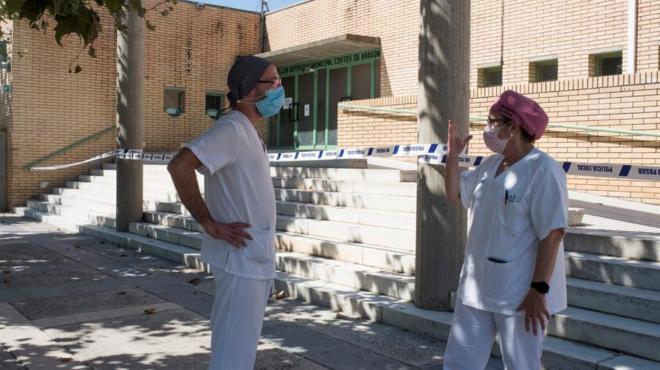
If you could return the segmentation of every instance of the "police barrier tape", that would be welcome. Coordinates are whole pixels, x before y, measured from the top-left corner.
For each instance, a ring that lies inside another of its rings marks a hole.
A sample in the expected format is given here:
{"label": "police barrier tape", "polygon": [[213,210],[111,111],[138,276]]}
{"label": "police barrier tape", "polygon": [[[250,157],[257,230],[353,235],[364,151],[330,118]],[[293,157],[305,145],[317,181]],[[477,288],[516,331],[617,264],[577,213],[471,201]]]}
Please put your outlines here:
{"label": "police barrier tape", "polygon": [[[291,152],[268,153],[269,162],[286,162],[349,159],[363,159],[371,157],[404,157],[417,156],[420,163],[441,164],[446,162],[446,153],[447,147],[440,144],[412,144],[408,145],[396,145],[388,147],[376,147],[345,149]],[[660,181],[660,167],[654,166],[641,166],[626,164],[599,164],[591,163],[559,162],[567,175],[641,180]],[[57,170],[76,166],[112,157],[123,159],[148,161],[154,163],[166,164],[174,157],[175,153],[145,153],[141,150],[132,150],[116,149],[79,162],[55,166],[33,167],[29,169],[33,171],[44,170]],[[459,156],[459,165],[463,167],[476,167],[487,157],[481,156],[464,156]]]}

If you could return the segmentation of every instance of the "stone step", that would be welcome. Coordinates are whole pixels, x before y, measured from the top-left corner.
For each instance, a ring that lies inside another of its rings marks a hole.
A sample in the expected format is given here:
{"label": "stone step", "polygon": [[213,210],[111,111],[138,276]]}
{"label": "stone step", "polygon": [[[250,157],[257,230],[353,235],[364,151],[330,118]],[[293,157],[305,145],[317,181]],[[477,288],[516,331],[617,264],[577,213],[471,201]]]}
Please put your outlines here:
{"label": "stone step", "polygon": [[410,252],[415,252],[416,246],[416,236],[414,231],[396,229],[362,225],[356,225],[349,223],[296,218],[278,215],[277,218],[277,230],[318,237],[327,238],[338,241],[354,243],[363,243],[387,247],[398,250]]}
{"label": "stone step", "polygon": [[[364,317],[379,321],[389,325],[409,330],[419,334],[446,340],[450,327],[452,314],[448,312],[434,312],[420,309],[411,304],[388,300],[383,303],[382,296],[372,304],[371,299],[376,299],[361,292],[357,294],[344,291],[342,286],[294,275],[286,275],[279,271],[276,285],[278,290],[286,290],[289,295],[307,302],[332,308],[350,315]],[[612,332],[619,323],[613,315],[614,320],[610,321],[601,314],[574,308],[570,308],[553,318],[551,337],[547,337],[544,343],[543,362],[547,369],[609,369],[624,365],[635,365],[630,369],[647,368],[638,366],[646,366],[650,369],[660,365],[655,359],[641,358],[634,355],[624,355],[589,344],[579,343],[594,336],[598,337],[601,330]],[[634,338],[641,333],[640,340],[632,340],[638,345],[653,344],[660,339],[659,335],[649,336],[655,331],[654,324],[645,325],[642,321],[630,320],[634,325],[633,329],[621,332],[627,337]],[[634,346],[623,344],[616,347],[615,352],[622,348],[654,357],[654,346],[641,350],[635,350]],[[563,338],[563,325],[569,321],[574,325],[575,330],[569,330],[566,334],[576,338]],[[609,336],[609,340],[595,340],[608,346],[618,343],[617,336]],[[580,336],[578,328],[584,331]],[[497,348],[493,350],[494,354],[498,354]]]}
{"label": "stone step", "polygon": [[75,207],[50,203],[41,201],[33,201],[31,200],[27,202],[29,208],[35,210],[53,215],[60,216],[70,219],[72,222],[76,222],[80,225],[88,224],[101,225],[114,228],[116,224],[114,213],[102,213],[96,210],[85,210]]}
{"label": "stone step", "polygon": [[[39,194],[38,197],[39,200],[58,205],[65,205],[78,206],[78,204],[83,204],[86,206],[81,209],[87,209],[98,210],[97,205],[101,205],[108,208],[116,209],[116,202],[114,197],[108,198],[98,197],[98,194],[91,192],[87,193],[81,192],[76,193],[66,193],[69,195],[49,194]],[[143,208],[145,211],[156,210],[158,205],[162,201],[146,199],[143,202]],[[69,190],[76,190],[74,189],[66,189]]]}
{"label": "stone step", "polygon": [[[326,193],[359,194],[388,196],[407,197],[412,198],[413,204],[416,193],[416,184],[412,183],[396,183],[388,184],[366,183],[312,179],[272,178],[274,189],[285,189]],[[111,194],[116,192],[116,182],[114,178],[109,178],[101,176],[82,175],[78,177],[78,181],[67,182],[66,187],[76,189],[94,191]],[[153,193],[168,192],[166,193],[176,194],[176,190],[173,184],[169,178],[155,178],[153,179],[145,180],[144,187],[146,192]],[[202,192],[204,187],[202,178],[198,178],[198,183]]]}
{"label": "stone step", "polygon": [[366,209],[361,209],[310,204],[291,202],[277,201],[277,211],[279,215],[304,219],[309,219],[350,223],[358,225],[363,225],[383,227],[396,229],[407,230],[414,232],[416,228],[416,215],[412,213]]}
{"label": "stone step", "polygon": [[276,232],[278,250],[289,251],[307,255],[321,257],[360,265],[373,267],[392,272],[401,273],[408,275],[414,275],[415,271],[415,254],[373,245],[341,242],[309,236],[305,236],[293,233],[283,232]]}
{"label": "stone step", "polygon": [[199,223],[193,218],[191,216],[168,212],[172,208],[162,208],[166,205],[171,205],[175,203],[160,203],[158,206],[158,210],[154,211],[144,211],[144,217],[145,221],[154,224],[190,231],[203,232],[203,229]]}
{"label": "stone step", "polygon": [[566,269],[567,275],[573,277],[581,279],[643,289],[660,291],[660,263],[653,262],[629,260],[622,258],[575,252],[566,252]]}
{"label": "stone step", "polygon": [[276,200],[301,203],[356,208],[403,212],[412,213],[416,213],[416,198],[412,197],[392,196],[388,195],[345,193],[335,193],[308,191],[289,189],[275,189],[275,194]]}
{"label": "stone step", "polygon": [[[303,219],[279,215],[277,215],[277,230],[287,232],[333,240],[338,242],[361,243],[386,247],[400,251],[415,252],[415,235],[414,231],[363,225],[357,225],[349,223],[308,219]],[[167,225],[190,230],[202,231],[199,225],[189,228],[180,226],[186,223],[196,224],[193,219],[182,218],[150,212],[146,212],[147,221],[157,223],[163,223]],[[181,211],[181,207],[169,208],[169,211]],[[168,208],[160,208],[166,210]]]}
{"label": "stone step", "polygon": [[[106,194],[114,194],[116,191],[116,185],[114,184],[99,182],[71,181],[65,182],[65,187],[69,189],[86,190],[95,191]],[[151,193],[170,192],[176,194],[176,190],[174,186],[171,182],[155,181],[151,183],[144,184],[144,193]]]}
{"label": "stone step", "polygon": [[176,244],[164,242],[131,233],[119,232],[113,229],[101,226],[85,225],[80,228],[82,233],[94,236],[108,241],[114,243],[126,246],[147,254],[157,256],[189,267],[201,269],[207,271],[211,271],[201,260],[199,251]]}
{"label": "stone step", "polygon": [[[143,173],[159,173],[168,174],[167,168],[167,164],[144,164],[143,167]],[[102,169],[107,170],[117,170],[117,164],[115,163],[107,163],[102,165]]]}
{"label": "stone step", "polygon": [[[568,278],[569,305],[617,315],[660,323],[660,292],[601,283],[573,278]],[[281,250],[328,258],[343,262],[380,268],[393,272],[414,273],[414,254],[403,255],[390,250],[353,243],[339,243],[320,238],[312,238],[290,233],[277,233],[278,246]],[[68,229],[75,231],[74,227],[87,224],[101,225],[113,228],[115,223],[113,215],[102,215],[92,211],[85,211],[75,208],[34,201],[28,201],[30,208],[41,212],[64,217],[72,221],[63,225]],[[149,211],[144,213],[147,221],[191,231],[202,232],[202,227],[190,217],[153,211]],[[151,234],[158,233],[173,234],[164,237],[167,241],[185,243],[193,248],[200,248],[201,235],[193,238],[188,234],[172,233],[166,230],[153,230]],[[145,232],[137,232],[143,235],[151,235]],[[396,259],[400,263],[390,263]]]}
{"label": "stone step", "polygon": [[660,292],[656,291],[627,287],[572,278],[567,279],[568,302],[571,306],[612,314],[619,316],[642,320],[660,324]]}
{"label": "stone step", "polygon": [[570,228],[564,240],[564,246],[567,251],[580,252],[605,255],[630,259],[660,262],[660,236],[645,235],[641,236],[637,233],[630,233],[609,231],[599,231]]}
{"label": "stone step", "polygon": [[[349,288],[362,289],[407,300],[411,300],[414,290],[414,277],[380,270],[375,268],[345,262],[310,256],[292,252],[279,252],[277,256],[277,265],[280,270],[344,285]],[[157,240],[180,245],[197,250],[201,249],[202,233],[184,230],[166,226],[147,223],[132,223],[129,227],[130,232]]]}
{"label": "stone step", "polygon": [[[274,188],[283,188],[303,190],[373,194],[384,194],[416,197],[416,183],[386,183],[366,182],[362,180],[335,180],[310,178],[278,177],[273,177],[272,179]],[[91,175],[82,175],[78,176],[77,181],[82,182],[93,182],[108,185],[112,185],[116,184],[116,170],[92,170]],[[168,173],[145,173],[143,179],[146,185],[170,184],[173,187],[172,181]],[[197,174],[198,183],[203,189],[203,175]]]}
{"label": "stone step", "polygon": [[[371,226],[404,230],[414,232],[416,225],[416,221],[415,214],[399,212],[329,206],[280,201],[276,201],[276,207],[278,215],[303,219],[309,219],[323,221],[332,221],[348,223],[359,225]],[[182,204],[177,202],[160,202],[158,210],[165,212],[188,216],[190,215]]]}
{"label": "stone step", "polygon": [[[104,189],[108,188],[115,189],[116,185],[116,178],[112,176],[79,175],[75,181],[76,182],[94,184]],[[163,189],[175,189],[173,182],[169,177],[162,176],[150,177],[145,176],[143,179],[143,187],[146,189],[154,188]],[[201,188],[203,188],[203,177],[198,174],[198,182]]]}
{"label": "stone step", "polygon": [[417,178],[417,171],[374,169],[355,169],[321,168],[297,167],[270,167],[271,177],[277,177],[312,178],[336,180],[351,181],[359,181],[383,183],[415,182]]}
{"label": "stone step", "polygon": [[[415,262],[415,254],[399,251],[383,247],[364,244],[341,242],[293,233],[283,232],[276,232],[278,250],[300,253],[312,256],[322,257],[381,269],[392,272],[403,273],[410,275],[414,274]],[[202,228],[192,217],[179,214],[170,213],[172,204],[164,203],[160,211],[145,211],[145,220],[151,223],[163,225],[190,231],[203,232]]]}
{"label": "stone step", "polygon": [[[660,316],[660,293],[653,291],[631,288],[568,278],[569,304],[576,306],[649,321],[657,321]],[[367,266],[380,265],[385,265],[387,271],[405,272],[409,273],[414,272],[414,254],[399,256],[399,260],[403,257],[408,265],[407,270],[403,268],[396,269],[397,265],[385,262],[395,254],[388,251],[367,246],[363,250],[359,244],[348,245],[338,253],[336,246],[331,244],[335,249],[325,250],[329,242],[324,239],[318,238],[314,240],[291,233],[278,233],[277,237],[279,250],[294,251],[298,254],[312,256],[321,254],[327,259],[317,260],[332,264],[336,262]],[[145,224],[138,233],[158,238],[165,241],[176,242],[198,249],[201,245],[201,235],[188,233],[184,230],[179,231],[161,227],[151,227]],[[146,217],[149,221],[162,223],[169,219],[169,225],[189,230],[194,227],[195,222],[192,218],[177,216],[170,217],[166,214],[152,212]],[[303,275],[298,271],[287,271]],[[312,270],[306,266],[307,272]],[[335,260],[330,262],[327,258]]]}
{"label": "stone step", "polygon": [[385,183],[367,182],[360,180],[354,180],[350,181],[340,180],[314,179],[298,178],[272,177],[274,188],[281,188],[301,190],[329,192],[355,193],[368,194],[382,194],[402,196],[415,197],[417,189],[416,183]]}
{"label": "stone step", "polygon": [[[366,318],[428,336],[446,340],[450,326],[452,313],[448,312],[438,312],[423,310],[401,300],[364,291],[349,290],[344,286],[311,279],[278,271],[276,279],[276,289],[287,291],[290,296],[315,304],[330,307],[349,316]],[[555,337],[547,337],[544,343],[543,361],[547,368],[558,369],[622,369],[626,367],[637,369],[647,368],[651,369],[657,367],[659,363],[628,355],[621,355],[611,351]],[[129,233],[122,233],[106,228],[95,226],[83,226],[82,231],[110,241],[128,246],[191,266],[200,266],[199,255],[186,247],[180,252],[171,252],[176,248],[184,248],[173,244],[154,240]],[[575,317],[571,316],[575,308],[566,315],[590,330],[590,323],[599,319],[581,312]],[[558,324],[552,324],[559,328],[568,319],[562,317]],[[648,333],[636,327],[635,333]],[[614,327],[613,323],[604,322],[608,328]]]}
{"label": "stone step", "polygon": [[[271,176],[276,177],[314,178],[351,181],[356,180],[360,181],[387,183],[412,182],[416,181],[417,175],[416,171],[376,169],[325,168],[297,167],[279,167],[270,167]],[[148,174],[168,174],[166,165],[148,164],[143,165],[143,173]],[[116,170],[116,163],[112,163],[101,166],[105,170]]]}
{"label": "stone step", "polygon": [[203,236],[200,232],[184,230],[167,226],[144,222],[138,223],[131,223],[128,230],[132,233],[157,240],[185,246],[185,247],[199,251],[201,247]]}
{"label": "stone step", "polygon": [[19,214],[23,217],[37,221],[47,223],[61,230],[66,232],[77,233],[80,231],[80,226],[81,222],[74,220],[70,218],[57,215],[50,214],[46,212],[25,207],[20,209],[16,208],[21,212]]}
{"label": "stone step", "polygon": [[566,339],[577,341],[655,361],[660,361],[660,324],[627,318],[573,307],[554,315],[548,328],[548,334]]}
{"label": "stone step", "polygon": [[[46,196],[47,201],[38,201],[40,202],[49,204],[55,207],[56,206],[65,206],[82,211],[85,213],[91,213],[101,215],[114,215],[116,211],[116,206],[113,205],[96,202],[92,199],[69,197]],[[29,206],[31,201],[27,201]]]}
{"label": "stone step", "polygon": [[[92,198],[96,199],[97,202],[111,205],[116,203],[116,189],[100,189],[91,187],[93,188],[80,189],[68,188],[52,188],[52,195],[57,195],[65,197],[85,198],[87,199]],[[179,199],[176,191],[172,190],[173,191],[150,191],[143,193],[143,197],[148,200],[177,201]]]}
{"label": "stone step", "polygon": [[[420,309],[409,303],[398,302],[391,299],[383,300],[390,297],[375,296],[362,292],[358,294],[345,291],[342,286],[324,283],[320,281],[278,272],[276,286],[278,290],[285,290],[291,296],[307,302],[335,309],[348,315],[364,317],[423,335],[446,340],[450,329],[452,313],[448,312],[435,312]],[[630,356],[623,356],[607,350],[554,337],[547,337],[544,343],[544,349],[542,359],[545,368],[552,369],[609,369],[607,363],[611,361],[613,370],[614,365],[658,366],[658,363]],[[498,350],[493,350],[496,355]]]}
{"label": "stone step", "polygon": [[278,252],[276,258],[276,265],[278,270],[313,279],[344,286],[352,289],[368,291],[408,301],[414,299],[415,277],[388,272],[377,269],[345,262],[310,256],[289,252]]}

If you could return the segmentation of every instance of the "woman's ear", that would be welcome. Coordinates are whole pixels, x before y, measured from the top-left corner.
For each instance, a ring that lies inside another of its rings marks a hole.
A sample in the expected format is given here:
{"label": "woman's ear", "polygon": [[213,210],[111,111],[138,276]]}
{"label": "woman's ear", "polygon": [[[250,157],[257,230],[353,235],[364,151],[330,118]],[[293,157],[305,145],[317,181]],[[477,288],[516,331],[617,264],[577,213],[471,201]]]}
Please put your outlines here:
{"label": "woman's ear", "polygon": [[510,124],[511,129],[510,136],[515,136],[520,134],[520,129],[521,131],[520,124],[516,121],[512,121],[511,126]]}

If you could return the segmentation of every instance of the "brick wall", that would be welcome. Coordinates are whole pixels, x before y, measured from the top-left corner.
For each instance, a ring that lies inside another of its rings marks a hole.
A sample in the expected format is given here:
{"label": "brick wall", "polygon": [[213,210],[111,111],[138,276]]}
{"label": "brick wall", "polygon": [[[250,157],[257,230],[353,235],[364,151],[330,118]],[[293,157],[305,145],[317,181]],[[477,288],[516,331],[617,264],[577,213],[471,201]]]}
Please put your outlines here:
{"label": "brick wall", "polygon": [[656,0],[638,0],[637,54],[637,69],[640,71],[656,71],[660,69],[660,3]]}
{"label": "brick wall", "polygon": [[[471,47],[471,88],[477,88],[477,68],[492,65],[499,65],[503,40],[503,85],[529,83],[529,62],[539,59],[558,59],[558,80],[581,78],[589,76],[589,54],[616,49],[622,51],[624,72],[627,67],[627,30],[628,2],[620,0],[576,1],[547,1],[541,0],[519,1],[509,1],[505,3],[503,37],[501,31],[502,1],[474,0],[472,4]],[[658,71],[658,54],[660,46],[660,3],[656,0],[638,0],[637,71]]]}
{"label": "brick wall", "polygon": [[[471,94],[471,116],[486,116],[491,105],[505,89],[514,89],[538,101],[549,115],[551,124],[568,124],[645,131],[660,132],[660,71],[627,75],[569,80],[562,81],[473,90]],[[660,166],[660,140],[652,137],[609,134],[601,132],[589,132],[561,129],[550,129],[536,145],[560,161],[573,161],[593,163],[625,163]],[[415,119],[383,114],[367,114],[344,111],[339,114],[340,146],[345,147],[415,142],[417,135],[412,133],[416,125]],[[571,189],[647,203],[660,204],[660,182],[615,180],[569,176],[569,185]],[[351,104],[386,106],[403,106],[415,109],[415,95],[369,101],[355,102]],[[488,155],[492,153],[483,144],[482,136],[483,124],[472,123],[471,132],[474,136],[470,146],[470,155]],[[383,131],[387,133],[387,140],[382,140],[380,135]],[[396,105],[398,101],[406,104]]]}
{"label": "brick wall", "polygon": [[[31,162],[114,124],[115,120],[115,55],[116,35],[103,31],[95,43],[97,58],[88,58],[84,52],[77,62],[73,60],[82,47],[77,37],[65,37],[62,48],[56,43],[52,32],[43,33],[32,29],[23,21],[16,21],[13,25],[12,46],[11,101],[7,109],[11,109],[11,123],[9,128],[8,183],[8,207],[25,204],[26,199],[32,194],[45,190],[40,188],[41,182],[47,182],[49,186],[60,186],[86,169],[82,167],[66,170],[42,172],[27,172],[23,167]],[[79,161],[114,147],[114,139],[111,132],[93,141],[77,147],[50,161],[45,161],[42,165]],[[80,64],[84,70],[80,73],[69,73],[70,65]],[[112,29],[113,25],[105,16],[103,22],[104,29]]]}
{"label": "brick wall", "polygon": [[[84,70],[77,74],[68,72],[70,63],[82,47],[76,37],[66,37],[63,48],[56,44],[52,31],[44,33],[30,29],[24,21],[13,24],[12,85],[11,95],[2,93],[1,112],[12,110],[9,137],[8,203],[10,207],[24,204],[30,195],[58,186],[80,174],[86,172],[89,166],[76,167],[68,170],[40,172],[26,172],[24,166],[57,150],[115,124],[116,86],[116,34],[111,18],[102,12],[103,30],[95,43],[97,58],[91,59],[84,52],[77,61]],[[207,91],[226,92],[226,76],[235,56],[259,52],[258,30],[259,18],[258,14],[211,6],[199,8],[192,3],[179,2],[166,18],[154,13],[148,16],[157,29],[153,32],[145,29],[145,110],[144,133],[146,150],[167,150],[178,149],[182,143],[204,131],[213,121],[205,114],[205,95]],[[85,143],[40,165],[67,163],[82,160],[115,147],[114,129],[96,139]],[[164,87],[177,87],[186,89],[185,113],[173,119],[164,112]],[[155,4],[157,0],[147,0],[146,6]],[[47,188],[40,188],[41,182],[47,182]]]}
{"label": "brick wall", "polygon": [[[558,59],[558,76],[559,80],[589,77],[590,68],[589,54],[620,49],[623,57],[623,70],[627,69],[627,1],[619,0],[576,1],[562,2],[539,0],[505,3],[503,39],[501,32],[501,1],[472,0],[471,47],[471,88],[477,88],[477,70],[482,66],[499,65],[501,44],[503,40],[503,85],[530,82],[529,62],[545,59]],[[354,33],[381,38],[382,48],[381,86],[382,96],[414,95],[417,91],[417,68],[419,17],[419,1],[398,1],[376,0],[360,1],[342,0],[338,1],[312,0],[267,15],[268,44],[271,51],[319,40],[346,33]],[[638,0],[637,71],[658,71],[660,60],[660,3],[656,0]]]}
{"label": "brick wall", "polygon": [[271,51],[329,38],[349,33],[367,36],[380,37],[382,54],[381,63],[381,96],[416,94],[417,88],[419,9],[419,2],[411,0],[313,0],[298,4],[282,10],[268,14],[266,18],[266,25],[268,36],[268,46]]}
{"label": "brick wall", "polygon": [[[417,122],[415,116],[408,116],[401,114],[392,114],[387,112],[369,111],[355,111],[338,109],[338,147],[347,148],[380,145],[390,145],[404,143],[415,143],[417,139]],[[365,100],[350,101],[351,105],[381,108],[397,109],[410,111],[416,109],[416,96],[408,95]]]}
{"label": "brick wall", "polygon": [[[237,55],[250,55],[260,52],[259,37],[259,18],[258,14],[211,6],[199,8],[190,3],[180,2],[175,6],[175,10],[166,17],[154,17],[153,24],[157,27],[154,32],[145,32],[145,139],[146,149],[154,151],[178,149],[180,145],[201,133],[210,126],[213,121],[205,112],[205,100],[206,92],[227,92],[226,81],[228,71]],[[185,113],[175,118],[170,117],[164,110],[164,90],[167,87],[185,88]]]}

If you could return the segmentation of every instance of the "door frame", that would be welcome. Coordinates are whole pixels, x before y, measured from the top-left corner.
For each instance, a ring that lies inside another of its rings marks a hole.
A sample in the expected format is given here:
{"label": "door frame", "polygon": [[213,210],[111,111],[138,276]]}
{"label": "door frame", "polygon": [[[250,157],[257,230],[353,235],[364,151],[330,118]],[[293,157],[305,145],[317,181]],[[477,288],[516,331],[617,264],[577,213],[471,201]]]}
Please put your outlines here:
{"label": "door frame", "polygon": [[[346,90],[345,95],[350,97],[352,88],[351,84],[352,80],[352,67],[358,65],[367,64],[371,64],[370,73],[370,95],[372,99],[376,98],[375,93],[376,73],[380,73],[380,70],[376,71],[376,61],[381,59],[382,55],[379,49],[367,50],[360,53],[368,52],[379,51],[377,56],[357,61],[353,61],[343,62],[331,65],[311,68],[311,70],[298,70],[282,73],[280,78],[294,77],[294,82],[293,101],[297,103],[299,96],[299,76],[310,73],[314,74],[313,101],[312,107],[313,111],[313,145],[298,145],[298,121],[294,122],[294,146],[280,146],[281,138],[280,126],[282,110],[277,114],[275,130],[275,133],[269,132],[269,135],[276,134],[276,143],[273,149],[278,150],[284,150],[291,149],[296,150],[301,149],[303,150],[336,149],[336,144],[328,145],[330,102],[330,71],[334,69],[347,68],[346,83]],[[318,81],[318,70],[325,70],[325,100],[326,108],[324,117],[319,117],[318,112],[318,101],[319,97],[318,90],[319,86]],[[325,136],[322,144],[317,144],[317,136],[320,134]],[[319,125],[319,118],[323,118],[322,125]]]}

